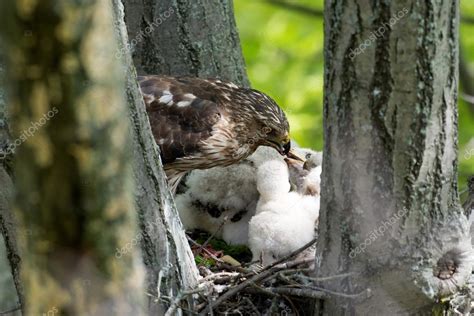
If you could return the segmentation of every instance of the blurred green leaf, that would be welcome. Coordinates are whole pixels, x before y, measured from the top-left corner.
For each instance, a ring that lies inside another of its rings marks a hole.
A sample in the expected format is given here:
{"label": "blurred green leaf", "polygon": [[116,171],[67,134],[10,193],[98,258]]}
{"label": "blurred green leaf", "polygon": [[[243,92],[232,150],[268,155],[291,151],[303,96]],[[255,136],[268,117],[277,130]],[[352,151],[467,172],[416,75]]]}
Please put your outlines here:
{"label": "blurred green leaf", "polygon": [[[302,146],[319,150],[323,150],[323,128],[322,124],[323,102],[323,19],[275,6],[263,1],[234,0],[237,23],[248,71],[252,86],[269,94],[285,109],[290,121],[292,137]],[[466,179],[469,174],[474,174],[474,155],[468,155],[464,153],[474,151],[474,115],[465,101],[459,101],[459,177],[460,187],[465,187]],[[462,24],[460,28],[462,43],[472,70],[474,73],[474,24]],[[463,0],[461,4],[461,14],[465,16],[474,17],[474,1]],[[292,2],[323,10],[323,4],[322,0],[301,0]]]}

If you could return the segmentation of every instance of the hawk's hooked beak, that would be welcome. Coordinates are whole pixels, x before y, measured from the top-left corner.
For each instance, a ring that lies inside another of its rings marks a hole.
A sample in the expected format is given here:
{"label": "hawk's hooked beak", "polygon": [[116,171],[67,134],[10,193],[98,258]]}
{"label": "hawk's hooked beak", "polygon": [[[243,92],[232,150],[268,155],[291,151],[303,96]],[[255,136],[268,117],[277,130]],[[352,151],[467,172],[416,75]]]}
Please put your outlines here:
{"label": "hawk's hooked beak", "polygon": [[292,153],[291,148],[286,154],[287,157],[301,162],[305,162],[305,160],[297,155],[293,152]]}
{"label": "hawk's hooked beak", "polygon": [[285,144],[282,146],[283,150],[280,153],[288,158],[303,162],[306,161],[294,153],[291,149],[291,142],[289,136],[287,136],[284,140]]}
{"label": "hawk's hooked beak", "polygon": [[291,149],[291,143],[289,135],[286,135],[285,138],[278,142],[271,140],[267,140],[267,145],[268,145],[276,149],[282,156],[286,156],[287,158],[292,159],[299,161],[304,162],[305,160],[295,154]]}

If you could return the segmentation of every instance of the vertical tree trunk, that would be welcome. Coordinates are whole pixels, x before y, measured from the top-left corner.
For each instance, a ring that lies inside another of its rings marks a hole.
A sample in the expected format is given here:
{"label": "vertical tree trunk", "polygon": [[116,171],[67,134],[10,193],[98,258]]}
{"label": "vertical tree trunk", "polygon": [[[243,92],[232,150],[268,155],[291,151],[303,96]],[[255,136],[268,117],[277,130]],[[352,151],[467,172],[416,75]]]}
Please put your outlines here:
{"label": "vertical tree trunk", "polygon": [[[150,315],[164,315],[171,301],[179,292],[196,288],[198,284],[198,271],[176,211],[171,193],[167,188],[166,177],[162,167],[159,155],[159,149],[153,138],[144,103],[137,83],[135,69],[130,55],[127,50],[118,56],[124,65],[127,78],[126,89],[132,128],[134,163],[134,176],[136,180],[136,193],[135,198],[141,231],[141,242],[144,261],[147,271],[148,310]],[[113,0],[117,35],[124,48],[128,40],[121,0]],[[187,304],[189,309],[194,308],[192,297],[188,297]]]}
{"label": "vertical tree trunk", "polygon": [[120,53],[131,48],[135,65],[139,74],[156,74],[187,75],[199,77],[218,77],[236,82],[242,85],[248,85],[248,81],[233,12],[233,4],[231,0],[218,1],[198,0],[190,1],[174,0],[144,1],[124,0],[126,20],[130,46],[121,48]]}
{"label": "vertical tree trunk", "polygon": [[[116,53],[117,58],[126,57],[133,50],[134,63],[139,73],[156,74],[184,75],[225,78],[244,85],[248,84],[233,14],[232,1],[227,1],[210,3],[205,1],[171,1],[165,0],[154,2],[124,1],[129,44],[121,47]],[[162,297],[174,298],[180,292],[196,287],[198,273],[173,201],[165,184],[165,177],[159,157],[159,150],[153,140],[141,96],[136,90],[136,81],[129,76],[128,92],[135,143],[135,177],[140,180],[136,198],[143,235],[142,246],[148,273],[148,292],[152,294],[149,304],[151,313],[163,314],[169,302]],[[149,222],[156,223],[151,231],[146,230]],[[192,298],[188,296],[188,309],[193,307]],[[154,302],[157,297],[161,297],[158,307]]]}
{"label": "vertical tree trunk", "polygon": [[[457,290],[455,284],[461,286],[471,272],[472,263],[468,254],[471,250],[468,226],[459,204],[457,189],[457,117],[456,96],[458,72],[458,32],[459,10],[457,1],[370,1],[332,1],[325,4],[325,85],[324,114],[325,142],[318,258],[322,259],[316,274],[323,276],[352,272],[351,276],[319,284],[329,290],[356,295],[352,297],[336,295],[319,307],[321,312],[327,315],[355,314],[360,315],[389,315],[430,311],[434,296]],[[453,278],[444,281],[432,275],[438,260],[451,255],[460,261]]]}
{"label": "vertical tree trunk", "polygon": [[[129,138],[123,90],[123,82],[117,59],[111,58],[116,48],[112,26],[112,10],[107,0],[100,0],[77,3],[48,0],[28,2],[11,1],[2,1],[0,8],[5,15],[0,29],[5,41],[5,48],[8,59],[7,67],[10,86],[9,101],[12,111],[12,126],[15,131],[15,137],[9,150],[15,152],[16,213],[23,225],[18,229],[22,252],[22,278],[25,291],[26,314],[119,315],[141,314],[141,299],[145,292],[141,286],[141,267],[137,259],[137,248],[127,248],[135,235],[135,212],[132,201],[132,189]],[[125,247],[127,253],[116,254]]]}
{"label": "vertical tree trunk", "polygon": [[[8,112],[6,100],[6,82],[3,52],[3,48],[0,44],[0,189],[0,244],[3,244],[0,250],[0,259],[5,261],[0,269],[0,312],[4,310],[9,310],[18,306],[18,304],[22,305],[22,287],[20,277],[20,256],[16,238],[17,231],[13,214],[11,208],[11,201],[13,194],[12,171],[11,156],[7,152],[8,147],[11,142],[10,131],[8,121]],[[14,288],[11,287],[13,282]]]}

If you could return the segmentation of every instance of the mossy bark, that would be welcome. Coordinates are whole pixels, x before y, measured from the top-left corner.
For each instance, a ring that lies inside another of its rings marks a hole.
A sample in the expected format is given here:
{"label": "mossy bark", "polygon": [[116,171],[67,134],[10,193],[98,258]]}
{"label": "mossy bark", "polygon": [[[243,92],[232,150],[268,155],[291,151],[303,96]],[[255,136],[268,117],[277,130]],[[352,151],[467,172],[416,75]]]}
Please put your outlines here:
{"label": "mossy bark", "polygon": [[[468,234],[468,226],[459,204],[457,188],[457,127],[458,37],[459,5],[457,1],[348,1],[325,1],[325,77],[324,116],[325,144],[323,165],[322,196],[317,276],[325,276],[353,272],[352,276],[320,284],[325,288],[347,294],[361,294],[355,297],[335,295],[318,308],[321,313],[329,315],[354,315],[412,313],[429,311],[436,296],[446,292],[446,284],[433,276],[433,268],[439,259],[452,249],[457,249],[466,255],[471,249]],[[461,256],[463,268],[456,272],[458,286],[462,284],[470,273],[472,263],[467,256]]]}
{"label": "mossy bark", "polygon": [[50,0],[20,1],[2,1],[0,8],[4,15],[0,31],[4,39],[9,83],[9,99],[13,140],[8,150],[15,152],[15,174],[16,196],[14,210],[21,224],[18,231],[22,254],[21,274],[24,287],[26,314],[36,315],[50,312],[68,315],[120,315],[141,314],[142,298],[145,294],[142,284],[142,268],[137,259],[138,248],[127,249],[128,253],[118,258],[117,249],[126,248],[136,235],[131,163],[129,127],[123,89],[124,82],[117,59],[111,58],[117,46],[114,40],[112,9],[108,1],[67,2]]}
{"label": "mossy bark", "polygon": [[232,0],[215,1],[201,0],[188,1],[180,0],[138,1],[125,0],[125,17],[128,30],[130,48],[133,53],[134,63],[139,74],[156,74],[187,75],[199,77],[217,77],[235,82],[242,85],[249,86],[248,82],[237,29],[234,17]]}
{"label": "mossy bark", "polygon": [[16,238],[17,231],[15,219],[12,213],[11,206],[13,195],[12,168],[12,155],[7,153],[9,145],[11,141],[11,133],[8,122],[8,110],[6,100],[6,85],[5,66],[2,47],[0,45],[0,189],[0,227],[1,239],[0,244],[3,244],[0,250],[0,255],[7,265],[2,265],[3,271],[0,271],[0,312],[6,310],[10,310],[22,305],[23,293],[20,275],[20,255]]}

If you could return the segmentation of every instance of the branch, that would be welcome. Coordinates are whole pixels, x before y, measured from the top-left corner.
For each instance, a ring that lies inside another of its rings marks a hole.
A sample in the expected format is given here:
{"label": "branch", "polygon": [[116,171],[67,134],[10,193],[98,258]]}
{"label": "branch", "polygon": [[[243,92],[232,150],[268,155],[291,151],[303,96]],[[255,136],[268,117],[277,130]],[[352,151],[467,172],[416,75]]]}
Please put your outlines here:
{"label": "branch", "polygon": [[[320,9],[315,8],[305,5],[289,2],[282,0],[261,0],[269,4],[292,11],[319,18],[324,18],[324,11]],[[463,15],[461,17],[461,22],[467,24],[474,24],[474,17]]]}
{"label": "branch", "polygon": [[277,6],[281,8],[288,9],[292,11],[319,18],[323,18],[324,14],[323,10],[318,9],[314,8],[304,5],[293,3],[287,2],[283,0],[262,0],[265,2],[272,5]]}
{"label": "branch", "polygon": [[474,17],[462,15],[461,18],[461,22],[463,23],[470,24],[474,24]]}
{"label": "branch", "polygon": [[8,315],[16,311],[22,310],[20,309],[23,307],[19,306],[17,306],[13,308],[5,311],[0,311],[0,315]]}
{"label": "branch", "polygon": [[205,288],[197,288],[192,290],[184,291],[180,292],[173,300],[170,306],[166,312],[164,316],[169,316],[176,315],[174,314],[180,302],[185,298],[190,295],[194,294],[199,293],[205,290]]}
{"label": "branch", "polygon": [[[309,263],[314,261],[314,259],[304,259],[302,260],[297,260],[290,262],[286,263],[282,263],[275,265],[270,266],[266,269],[234,287],[235,288],[230,289],[218,298],[213,304],[212,308],[218,307],[220,305],[228,299],[245,289],[245,288],[262,280],[263,280],[279,271],[296,266],[303,264]],[[200,312],[199,315],[205,316],[211,311],[211,307],[208,305],[205,309]]]}
{"label": "branch", "polygon": [[323,299],[328,297],[328,295],[322,291],[313,290],[311,289],[299,288],[295,288],[273,287],[269,287],[265,289],[267,290],[278,295],[285,295],[317,299]]}

